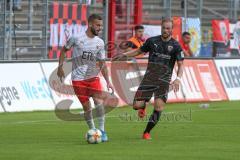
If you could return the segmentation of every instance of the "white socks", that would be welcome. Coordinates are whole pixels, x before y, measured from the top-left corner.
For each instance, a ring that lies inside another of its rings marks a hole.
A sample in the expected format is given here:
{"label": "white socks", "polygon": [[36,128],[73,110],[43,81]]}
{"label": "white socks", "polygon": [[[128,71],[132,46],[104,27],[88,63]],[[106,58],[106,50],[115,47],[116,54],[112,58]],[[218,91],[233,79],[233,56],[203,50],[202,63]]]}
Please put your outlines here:
{"label": "white socks", "polygon": [[99,105],[95,105],[95,113],[97,114],[94,114],[94,119],[93,116],[92,110],[90,110],[84,113],[84,117],[87,124],[89,128],[90,129],[94,129],[95,127],[94,121],[95,115],[98,121],[99,127],[100,130],[105,131],[105,126],[104,128],[105,120],[105,113],[104,106],[101,104],[97,104]]}
{"label": "white socks", "polygon": [[105,126],[104,128],[105,120],[105,113],[104,106],[101,104],[97,104],[99,105],[95,105],[96,110],[96,114],[99,125],[99,129],[103,131],[105,131]]}
{"label": "white socks", "polygon": [[85,120],[89,128],[90,129],[94,129],[95,127],[95,126],[92,114],[92,110],[90,110],[84,113]]}

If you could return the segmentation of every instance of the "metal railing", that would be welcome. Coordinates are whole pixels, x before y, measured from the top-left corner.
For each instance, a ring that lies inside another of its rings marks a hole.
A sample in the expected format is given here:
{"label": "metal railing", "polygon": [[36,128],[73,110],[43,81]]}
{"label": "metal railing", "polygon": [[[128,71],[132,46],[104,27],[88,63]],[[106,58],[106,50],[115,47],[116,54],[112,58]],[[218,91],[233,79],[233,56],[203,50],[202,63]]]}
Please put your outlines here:
{"label": "metal railing", "polygon": [[48,9],[47,5],[49,0],[22,0],[21,5],[22,10],[17,10],[14,5],[14,0],[6,1],[8,0],[3,0],[3,2],[0,2],[0,18],[3,23],[0,26],[0,58],[9,60],[14,59],[32,59],[40,57],[47,58],[46,54],[47,50],[48,28]]}
{"label": "metal railing", "polygon": [[[91,12],[99,12],[99,8],[97,7],[96,0],[88,1],[90,0],[22,0],[21,5],[21,10],[16,9],[14,6],[14,0],[1,0],[0,3],[0,60],[8,60],[29,59],[27,60],[48,59],[49,43],[50,32],[49,21],[49,7],[53,2],[66,3],[72,4],[73,3],[81,3],[88,4],[90,1],[92,4],[90,7]],[[100,13],[103,14],[102,5]],[[102,36],[107,37],[106,34]],[[107,20],[107,17],[103,18]],[[107,33],[107,31],[104,32]]]}

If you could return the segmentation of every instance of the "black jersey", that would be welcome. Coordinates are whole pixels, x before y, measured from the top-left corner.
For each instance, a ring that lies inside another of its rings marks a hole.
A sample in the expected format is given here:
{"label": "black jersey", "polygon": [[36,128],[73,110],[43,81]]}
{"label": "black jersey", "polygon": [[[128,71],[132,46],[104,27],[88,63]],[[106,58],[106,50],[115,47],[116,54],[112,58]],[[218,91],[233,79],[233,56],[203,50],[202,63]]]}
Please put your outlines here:
{"label": "black jersey", "polygon": [[180,45],[176,40],[172,38],[168,41],[167,42],[162,40],[161,36],[160,35],[158,36],[152,37],[148,39],[147,40],[140,49],[141,49],[142,52],[149,52],[148,62],[148,66],[146,72],[146,74],[150,74],[151,79],[153,78],[154,80],[154,77],[159,79],[160,75],[162,79],[167,81],[168,83],[171,78],[173,69],[176,61],[180,61],[184,60],[184,56]]}

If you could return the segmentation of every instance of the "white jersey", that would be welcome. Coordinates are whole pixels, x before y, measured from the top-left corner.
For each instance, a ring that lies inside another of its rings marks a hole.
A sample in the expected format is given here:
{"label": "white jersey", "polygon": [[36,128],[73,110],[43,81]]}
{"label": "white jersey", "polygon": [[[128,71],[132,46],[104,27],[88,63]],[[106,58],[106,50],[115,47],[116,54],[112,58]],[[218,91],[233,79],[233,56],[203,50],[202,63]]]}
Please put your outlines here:
{"label": "white jersey", "polygon": [[72,62],[72,80],[83,80],[91,78],[98,76],[99,72],[100,72],[100,68],[96,66],[96,61],[99,60],[103,60],[106,58],[104,46],[104,41],[96,35],[94,38],[90,38],[86,35],[85,31],[84,33],[77,36],[77,37],[70,37],[65,45],[66,50],[67,49],[71,49],[69,48],[73,47]]}

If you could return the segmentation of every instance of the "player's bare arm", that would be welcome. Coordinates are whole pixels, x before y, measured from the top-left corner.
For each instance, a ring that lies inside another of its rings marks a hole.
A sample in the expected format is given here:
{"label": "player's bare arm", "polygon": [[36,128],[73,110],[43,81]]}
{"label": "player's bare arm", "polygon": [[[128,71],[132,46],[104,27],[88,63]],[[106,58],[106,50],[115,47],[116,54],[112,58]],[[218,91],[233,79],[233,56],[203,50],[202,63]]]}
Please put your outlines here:
{"label": "player's bare arm", "polygon": [[111,83],[109,79],[109,76],[107,66],[105,61],[99,61],[99,65],[101,69],[101,72],[107,84],[107,88],[112,90],[112,93],[114,93],[114,89],[112,84]]}
{"label": "player's bare arm", "polygon": [[193,56],[193,53],[190,46],[189,49],[189,55],[192,56]]}
{"label": "player's bare arm", "polygon": [[180,80],[183,74],[184,64],[183,66],[183,61],[177,61],[178,68],[177,71],[177,77],[173,82],[172,84],[174,92],[175,92],[179,91],[179,87],[181,82]]}
{"label": "player's bare arm", "polygon": [[137,56],[143,53],[140,48],[133,50],[120,54],[115,55],[113,58],[113,60],[121,60],[125,58],[128,58]]}
{"label": "player's bare arm", "polygon": [[62,66],[63,68],[63,64],[65,57],[65,53],[66,55],[67,50],[64,46],[61,50],[59,59],[59,63],[58,68],[57,75],[60,79],[61,83],[62,82],[62,78],[66,77],[65,76],[64,72]]}
{"label": "player's bare arm", "polygon": [[192,57],[193,55],[193,53],[189,44],[188,45],[189,50],[187,50],[183,49],[184,54],[189,56]]}

